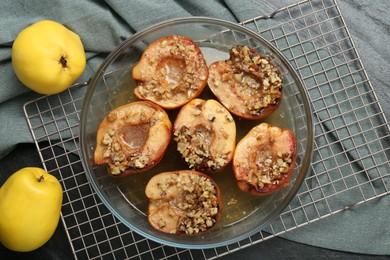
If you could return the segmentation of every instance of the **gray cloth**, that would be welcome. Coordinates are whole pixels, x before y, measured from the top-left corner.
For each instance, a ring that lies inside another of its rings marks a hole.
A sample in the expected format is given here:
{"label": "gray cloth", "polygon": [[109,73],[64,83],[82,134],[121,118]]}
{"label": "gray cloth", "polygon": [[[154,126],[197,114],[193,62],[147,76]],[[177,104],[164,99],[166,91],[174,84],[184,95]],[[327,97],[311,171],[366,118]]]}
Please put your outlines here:
{"label": "gray cloth", "polygon": [[[13,73],[10,60],[12,42],[20,30],[37,20],[48,19],[58,21],[77,33],[82,39],[87,53],[88,61],[86,69],[78,82],[83,82],[89,79],[108,53],[114,49],[121,41],[134,33],[155,23],[176,17],[193,16],[208,16],[238,22],[269,13],[278,8],[296,1],[289,0],[269,1],[265,0],[225,1],[172,1],[133,0],[79,1],[75,0],[65,1],[17,1],[5,0],[0,5],[0,76],[0,157],[4,156],[18,143],[33,142],[22,109],[24,103],[37,96],[21,85]],[[292,240],[313,245],[354,252],[377,254],[390,254],[390,225],[389,221],[390,195],[315,222],[282,235]],[[346,20],[357,43],[358,50],[362,56],[363,62],[367,62],[368,70],[388,119],[390,110],[389,84],[384,77],[390,74],[389,44],[381,44],[389,40],[389,27],[388,14],[380,13],[388,10],[390,6],[385,0],[377,1],[378,8],[370,8],[363,0],[339,3],[346,16]],[[363,16],[368,19],[362,26],[360,22]]]}

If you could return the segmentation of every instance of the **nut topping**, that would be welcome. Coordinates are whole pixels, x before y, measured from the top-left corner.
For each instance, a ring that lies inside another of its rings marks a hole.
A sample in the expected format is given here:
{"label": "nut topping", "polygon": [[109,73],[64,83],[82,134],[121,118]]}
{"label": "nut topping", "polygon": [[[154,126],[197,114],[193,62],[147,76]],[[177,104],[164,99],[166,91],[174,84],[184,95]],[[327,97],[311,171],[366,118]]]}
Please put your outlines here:
{"label": "nut topping", "polygon": [[261,56],[257,51],[246,46],[234,46],[230,52],[230,59],[223,61],[218,61],[212,64],[209,69],[209,76],[208,83],[212,91],[226,108],[232,113],[247,119],[258,119],[266,117],[278,108],[282,99],[282,79],[278,70],[268,59]]}

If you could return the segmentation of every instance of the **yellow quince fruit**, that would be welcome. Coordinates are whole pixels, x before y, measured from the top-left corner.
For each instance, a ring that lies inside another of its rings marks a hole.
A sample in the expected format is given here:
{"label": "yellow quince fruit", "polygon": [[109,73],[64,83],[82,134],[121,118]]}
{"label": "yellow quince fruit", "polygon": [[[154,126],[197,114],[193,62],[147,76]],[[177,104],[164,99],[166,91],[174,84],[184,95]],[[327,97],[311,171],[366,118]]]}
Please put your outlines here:
{"label": "yellow quince fruit", "polygon": [[56,94],[62,92],[73,84],[76,79],[80,77],[84,70],[86,65],[86,58],[83,45],[79,36],[61,24],[54,21],[46,20],[42,20],[31,25],[22,30],[18,35],[15,40],[12,47],[12,62],[13,68],[17,77],[25,86],[38,93],[43,94]]}
{"label": "yellow quince fruit", "polygon": [[6,247],[11,250],[21,252],[26,252],[34,250],[40,247],[50,239],[55,231],[59,222],[63,196],[62,187],[56,177],[37,167],[26,167],[12,174],[0,188],[0,242]]}

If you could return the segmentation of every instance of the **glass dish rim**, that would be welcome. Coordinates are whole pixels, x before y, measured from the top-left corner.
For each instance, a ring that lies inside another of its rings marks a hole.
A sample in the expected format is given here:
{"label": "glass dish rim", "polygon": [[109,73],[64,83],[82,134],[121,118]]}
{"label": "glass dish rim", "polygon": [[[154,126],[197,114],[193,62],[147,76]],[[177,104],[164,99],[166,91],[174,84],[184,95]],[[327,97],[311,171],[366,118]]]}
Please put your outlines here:
{"label": "glass dish rim", "polygon": [[[223,246],[237,242],[249,237],[257,232],[268,223],[276,216],[280,215],[295,196],[298,190],[301,186],[310,168],[314,145],[314,131],[311,105],[309,101],[309,97],[303,82],[294,68],[285,56],[260,34],[240,24],[215,18],[198,16],[196,17],[182,17],[166,20],[147,27],[130,36],[117,46],[105,59],[87,82],[87,90],[85,94],[81,111],[79,128],[80,138],[80,147],[81,161],[85,172],[89,182],[100,199],[110,212],[126,226],[146,238],[165,245],[181,248],[196,249],[205,249]],[[289,191],[287,195],[279,206],[270,213],[265,222],[252,231],[225,241],[208,244],[197,245],[186,243],[179,243],[167,241],[166,240],[151,236],[127,221],[109,204],[93,179],[90,170],[86,161],[86,144],[83,136],[87,113],[91,98],[97,85],[96,82],[117,57],[127,45],[137,41],[145,35],[157,31],[162,28],[171,25],[184,24],[186,23],[202,23],[215,25],[243,32],[250,37],[256,39],[261,42],[275,54],[285,65],[296,83],[302,97],[302,101],[305,115],[307,119],[306,135],[306,144],[304,157],[302,160],[301,168],[296,179],[296,183]]]}

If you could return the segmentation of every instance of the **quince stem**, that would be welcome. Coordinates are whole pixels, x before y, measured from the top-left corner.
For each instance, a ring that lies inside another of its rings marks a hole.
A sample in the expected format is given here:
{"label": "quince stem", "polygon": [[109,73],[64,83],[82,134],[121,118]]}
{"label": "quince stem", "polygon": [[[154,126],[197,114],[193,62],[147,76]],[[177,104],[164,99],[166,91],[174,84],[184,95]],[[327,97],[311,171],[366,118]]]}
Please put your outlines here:
{"label": "quince stem", "polygon": [[42,175],[37,179],[39,183],[40,182],[43,182],[44,180],[44,176]]}
{"label": "quince stem", "polygon": [[67,67],[67,61],[65,57],[63,56],[61,56],[60,61],[59,61],[64,69],[65,68]]}

